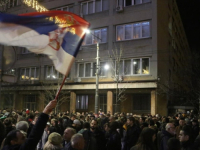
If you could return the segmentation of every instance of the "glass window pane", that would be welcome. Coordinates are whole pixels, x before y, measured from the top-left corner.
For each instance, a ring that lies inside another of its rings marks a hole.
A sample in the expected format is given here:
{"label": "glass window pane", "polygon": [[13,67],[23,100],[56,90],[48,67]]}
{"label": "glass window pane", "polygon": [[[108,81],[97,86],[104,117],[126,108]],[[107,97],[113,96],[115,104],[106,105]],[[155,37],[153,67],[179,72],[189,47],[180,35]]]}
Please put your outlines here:
{"label": "glass window pane", "polygon": [[93,44],[97,43],[99,41],[100,44],[101,40],[100,41],[101,37],[100,36],[101,30],[95,30],[94,33],[93,40]]}
{"label": "glass window pane", "polygon": [[102,0],[102,3],[103,11],[106,10],[110,9],[109,8],[109,3],[108,2],[110,1],[106,0]]}
{"label": "glass window pane", "polygon": [[83,15],[86,15],[87,13],[87,3],[83,3],[82,6],[82,11]]}
{"label": "glass window pane", "polygon": [[116,34],[117,37],[116,40],[119,41],[123,40],[123,26],[117,26],[117,30],[116,28],[117,32],[117,36]]}
{"label": "glass window pane", "polygon": [[68,11],[73,13],[74,11],[74,10],[73,6],[69,6],[68,9]]}
{"label": "glass window pane", "polygon": [[131,73],[131,60],[125,60],[124,63],[124,74],[126,75],[130,75]]}
{"label": "glass window pane", "polygon": [[31,72],[30,77],[31,80],[35,80],[35,68],[31,68]]}
{"label": "glass window pane", "polygon": [[96,63],[93,63],[93,68],[92,66],[93,72],[93,74],[91,75],[96,76]]}
{"label": "glass window pane", "polygon": [[149,22],[143,22],[142,25],[142,37],[149,37],[150,35],[150,33]]}
{"label": "glass window pane", "polygon": [[103,28],[105,29],[101,29],[101,41],[102,43],[106,43],[107,41],[107,28]]}
{"label": "glass window pane", "polygon": [[100,12],[101,10],[101,0],[96,0],[95,3],[95,12]]}
{"label": "glass window pane", "polygon": [[133,62],[133,74],[140,74],[140,59],[134,59]]}
{"label": "glass window pane", "polygon": [[137,4],[141,4],[141,0],[134,0],[134,4],[136,5]]}
{"label": "glass window pane", "polygon": [[85,75],[86,77],[90,77],[91,67],[91,63],[87,63],[85,64],[86,68],[85,71]]}
{"label": "glass window pane", "polygon": [[92,34],[87,34],[86,37],[86,44],[92,44]]}
{"label": "glass window pane", "polygon": [[36,68],[35,76],[35,80],[39,80],[39,68]]}
{"label": "glass window pane", "polygon": [[104,76],[105,76],[106,71],[105,68],[105,64],[107,63],[103,62],[100,62],[100,66],[101,74],[99,75]]}
{"label": "glass window pane", "polygon": [[29,80],[30,79],[29,76],[30,78],[29,73],[29,68],[24,69],[26,70],[25,73],[25,80]]}
{"label": "glass window pane", "polygon": [[134,30],[133,33],[134,31],[133,38],[135,39],[140,38],[140,23],[137,23],[133,25]]}
{"label": "glass window pane", "polygon": [[84,77],[84,64],[79,64],[79,77]]}
{"label": "glass window pane", "polygon": [[124,71],[123,70],[123,61],[120,61],[119,66],[118,64],[119,75],[123,75]]}
{"label": "glass window pane", "polygon": [[23,80],[25,80],[25,69],[21,69],[20,78]]}
{"label": "glass window pane", "polygon": [[51,73],[51,66],[46,66],[46,78],[49,79],[50,79]]}
{"label": "glass window pane", "polygon": [[88,2],[88,14],[94,13],[93,10],[93,0],[92,2]]}
{"label": "glass window pane", "polygon": [[129,25],[125,25],[125,39],[131,39],[132,37],[131,38],[131,33],[132,25],[130,23]]}
{"label": "glass window pane", "polygon": [[142,61],[142,74],[149,74],[149,58],[143,58]]}
{"label": "glass window pane", "polygon": [[150,0],[142,0],[144,4],[145,3],[150,2]]}
{"label": "glass window pane", "polygon": [[125,0],[125,6],[129,6],[132,5],[132,0]]}

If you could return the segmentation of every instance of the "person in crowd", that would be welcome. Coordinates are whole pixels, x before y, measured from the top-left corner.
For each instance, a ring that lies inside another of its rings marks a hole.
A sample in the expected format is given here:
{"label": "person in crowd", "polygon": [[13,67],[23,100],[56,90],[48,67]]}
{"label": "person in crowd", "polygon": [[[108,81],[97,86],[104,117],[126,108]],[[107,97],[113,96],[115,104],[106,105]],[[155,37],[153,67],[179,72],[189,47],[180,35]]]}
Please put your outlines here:
{"label": "person in crowd", "polygon": [[185,119],[184,118],[180,118],[179,122],[179,126],[177,126],[175,130],[176,132],[176,138],[179,139],[179,135],[180,131],[183,127],[185,124]]}
{"label": "person in crowd", "polygon": [[145,129],[144,127],[139,137],[137,144],[130,149],[131,150],[155,150],[154,143],[154,142],[156,138],[156,134],[155,130],[145,127]]}
{"label": "person in crowd", "polygon": [[48,105],[44,108],[43,113],[42,112],[38,119],[38,120],[34,126],[28,138],[26,139],[25,135],[19,130],[12,130],[11,133],[10,131],[6,137],[5,144],[5,145],[3,148],[3,150],[35,150],[37,145],[37,144],[41,138],[45,127],[47,122],[49,118],[48,116],[52,110],[53,109],[54,109],[57,103],[57,101],[55,100],[51,100]]}
{"label": "person in crowd", "polygon": [[141,130],[145,127],[148,127],[148,124],[145,120],[147,119],[144,117],[140,117],[139,121]]}
{"label": "person in crowd", "polygon": [[14,128],[16,127],[12,126],[12,118],[8,117],[9,118],[6,118],[3,122],[5,126],[5,133],[6,131],[5,135],[6,135],[11,131],[16,129]]}
{"label": "person in crowd", "polygon": [[194,136],[192,133],[192,129],[191,126],[186,125],[186,126],[183,127],[180,131],[179,136],[179,140],[181,144],[181,150],[195,150],[194,145],[193,135]]}
{"label": "person in crowd", "polygon": [[199,134],[199,125],[198,120],[194,119],[192,121],[192,130],[193,138],[196,139],[196,138]]}
{"label": "person in crowd", "polygon": [[83,128],[82,129],[77,132],[81,134],[86,130],[90,130],[90,124],[88,122],[84,122],[83,124]]}
{"label": "person in crowd", "polygon": [[26,133],[27,133],[29,126],[29,124],[25,121],[19,121],[16,125],[16,129],[18,129],[24,131]]}
{"label": "person in crowd", "polygon": [[92,120],[90,124],[90,130],[92,133],[92,134],[96,140],[97,144],[97,148],[98,150],[102,150],[106,148],[106,140],[103,132],[98,128],[98,124],[97,120]]}
{"label": "person in crowd", "polygon": [[161,136],[156,136],[159,138],[161,138],[157,140],[158,148],[158,150],[167,150],[167,143],[169,139],[175,136],[175,127],[173,123],[167,123],[166,126],[165,130],[162,130],[161,132]]}
{"label": "person in crowd", "polygon": [[140,127],[135,124],[135,118],[133,117],[129,117],[127,120],[128,127],[125,137],[124,141],[125,139],[125,145],[127,150],[130,150],[131,147],[135,146],[135,144],[136,144],[139,137],[141,131]]}
{"label": "person in crowd", "polygon": [[64,141],[63,144],[64,150],[73,150],[72,145],[71,147],[71,142],[70,141],[73,135],[76,134],[76,130],[70,127],[69,127],[65,129],[63,136]]}
{"label": "person in crowd", "polygon": [[44,130],[43,134],[41,139],[37,145],[37,150],[43,150],[43,148],[48,139],[49,133],[50,124],[51,123],[47,122],[46,127]]}
{"label": "person in crowd", "polygon": [[54,132],[50,134],[48,138],[48,140],[44,146],[43,150],[61,150],[63,146],[62,145],[62,138],[60,134],[56,132]]}
{"label": "person in crowd", "polygon": [[5,127],[2,121],[0,119],[0,144],[1,144],[5,136],[6,132],[5,131]]}
{"label": "person in crowd", "polygon": [[76,118],[73,122],[73,123],[72,127],[76,130],[76,134],[77,133],[82,129],[81,122],[77,119]]}
{"label": "person in crowd", "polygon": [[61,131],[58,125],[58,120],[56,119],[51,119],[51,125],[52,125],[49,129],[49,134],[54,133],[52,132],[56,132],[60,134],[61,132]]}
{"label": "person in crowd", "polygon": [[181,150],[180,141],[176,138],[170,138],[167,143],[167,150]]}
{"label": "person in crowd", "polygon": [[76,150],[83,150],[84,148],[84,139],[82,135],[83,134],[76,133],[78,134],[74,134],[71,139],[71,143],[72,147]]}
{"label": "person in crowd", "polygon": [[39,116],[39,114],[37,114],[33,117],[33,121],[31,121],[30,125],[29,123],[29,128],[27,132],[27,137],[28,137],[33,128],[37,121]]}
{"label": "person in crowd", "polygon": [[121,137],[119,133],[118,134],[117,130],[119,127],[119,126],[118,122],[114,121],[115,122],[111,122],[109,126],[108,138],[106,146],[106,149],[109,150],[113,149],[116,150],[121,150]]}

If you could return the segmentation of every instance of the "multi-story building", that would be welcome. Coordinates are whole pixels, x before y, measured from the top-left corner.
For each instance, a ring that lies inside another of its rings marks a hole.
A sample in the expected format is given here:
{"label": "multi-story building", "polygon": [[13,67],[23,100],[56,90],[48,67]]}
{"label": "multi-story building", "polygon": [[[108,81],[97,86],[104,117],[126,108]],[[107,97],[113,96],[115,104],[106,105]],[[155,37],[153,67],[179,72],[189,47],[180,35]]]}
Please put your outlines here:
{"label": "multi-story building", "polygon": [[[62,103],[61,111],[83,111],[85,112],[94,111],[95,105],[96,73],[96,57],[97,49],[96,45],[99,41],[99,51],[101,72],[99,74],[99,109],[105,112],[109,111],[113,113],[117,111],[136,114],[146,113],[166,115],[168,113],[169,101],[172,100],[165,90],[161,89],[161,85],[169,87],[174,84],[184,82],[179,80],[177,71],[187,65],[187,58],[190,54],[190,50],[175,0],[87,0],[69,0],[65,1],[61,0],[39,0],[36,5],[36,0],[23,0],[24,3],[17,0],[10,0],[8,5],[7,12],[13,14],[18,14],[32,12],[41,5],[50,10],[58,10],[69,11],[81,16],[91,24],[90,28],[92,33],[87,35],[63,88],[62,92],[69,92],[69,102]],[[23,109],[27,108],[35,110],[42,110],[45,102],[40,98],[47,88],[46,84],[48,84],[48,90],[55,88],[51,83],[58,84],[58,79],[60,80],[64,77],[57,72],[47,56],[30,53],[27,49],[16,47],[4,47],[4,73],[13,74],[17,77],[16,83],[12,84],[2,84],[1,92],[1,107],[13,107],[16,109]],[[102,67],[106,64],[111,65],[111,60],[117,62],[116,57],[112,55],[112,50],[116,51],[116,47],[123,49],[123,53],[120,57],[119,74],[112,73],[111,68],[117,68],[116,62],[108,71]],[[120,80],[118,87],[124,89],[125,98],[120,102],[116,100],[116,90],[117,84],[115,79],[116,75]],[[164,92],[161,96],[160,90]]]}

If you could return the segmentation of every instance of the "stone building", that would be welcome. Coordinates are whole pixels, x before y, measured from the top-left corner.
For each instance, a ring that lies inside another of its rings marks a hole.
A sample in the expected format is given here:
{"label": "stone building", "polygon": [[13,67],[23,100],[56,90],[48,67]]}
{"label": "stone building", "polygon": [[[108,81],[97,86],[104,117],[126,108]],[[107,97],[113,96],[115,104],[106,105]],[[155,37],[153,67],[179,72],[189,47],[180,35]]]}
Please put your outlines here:
{"label": "stone building", "polygon": [[[16,14],[38,11],[42,10],[42,5],[49,10],[58,10],[69,11],[81,16],[91,24],[90,28],[92,33],[102,39],[99,40],[91,34],[87,35],[69,75],[62,90],[64,92],[69,93],[69,100],[63,103],[60,107],[60,111],[74,111],[85,112],[94,111],[95,100],[96,78],[95,74],[96,64],[97,40],[99,43],[99,53],[101,70],[99,76],[99,109],[105,112],[109,111],[113,113],[117,111],[136,114],[148,113],[166,115],[170,106],[170,97],[164,89],[164,94],[158,94],[162,85],[171,86],[175,83],[184,82],[179,80],[177,70],[187,65],[187,58],[190,54],[190,50],[179,13],[175,0],[87,0],[37,0],[10,0],[7,9],[7,13]],[[31,53],[26,48],[12,47],[8,47],[4,46],[3,68],[4,74],[10,75],[15,75],[15,83],[2,83],[1,92],[2,90],[0,103],[1,108],[12,107],[19,110],[27,108],[41,111],[46,101],[39,99],[49,84],[48,89],[57,87],[58,80],[62,80],[63,76],[56,71],[48,57],[43,55],[38,55]],[[112,61],[116,61],[112,54],[112,50],[119,50],[121,47],[123,50],[121,57],[119,74],[113,73],[110,68],[116,68],[116,63],[107,70],[104,70],[104,65],[111,65]],[[118,88],[124,89],[125,99],[122,101],[116,101],[116,76],[119,81]]]}

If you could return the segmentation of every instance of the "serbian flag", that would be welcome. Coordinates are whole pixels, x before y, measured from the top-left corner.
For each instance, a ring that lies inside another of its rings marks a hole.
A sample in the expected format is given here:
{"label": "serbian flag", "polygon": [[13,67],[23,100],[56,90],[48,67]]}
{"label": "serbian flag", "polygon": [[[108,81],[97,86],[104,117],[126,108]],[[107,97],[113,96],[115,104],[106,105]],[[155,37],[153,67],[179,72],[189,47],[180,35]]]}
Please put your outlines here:
{"label": "serbian flag", "polygon": [[37,12],[18,15],[4,14],[0,14],[0,44],[11,46],[18,46],[27,48],[31,52],[39,54],[44,54],[48,55],[53,62],[56,70],[65,75],[68,75],[69,72],[84,38],[85,33],[84,31],[89,27],[89,23],[82,18],[72,13],[64,11],[48,11],[44,12]]}

